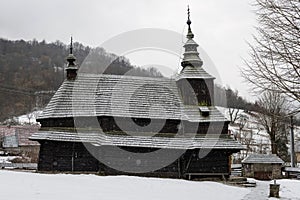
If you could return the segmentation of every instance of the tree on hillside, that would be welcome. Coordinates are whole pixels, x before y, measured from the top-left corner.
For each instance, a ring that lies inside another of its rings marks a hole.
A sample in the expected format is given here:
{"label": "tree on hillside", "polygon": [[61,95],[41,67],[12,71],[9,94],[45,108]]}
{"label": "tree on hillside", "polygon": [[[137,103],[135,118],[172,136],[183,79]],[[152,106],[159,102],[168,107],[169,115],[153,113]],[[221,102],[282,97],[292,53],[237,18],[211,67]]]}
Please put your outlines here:
{"label": "tree on hillside", "polygon": [[281,94],[272,90],[271,91],[267,91],[263,93],[261,97],[259,98],[258,103],[262,109],[258,114],[258,121],[265,129],[269,136],[271,143],[271,150],[273,154],[278,154],[279,156],[286,152],[286,143],[284,145],[283,136],[286,135],[286,128],[285,130],[286,118],[285,111],[287,110],[287,106],[285,97]]}
{"label": "tree on hillside", "polygon": [[[296,102],[300,104],[300,43],[300,0],[256,0],[255,6],[257,7],[256,13],[258,17],[258,28],[257,26],[258,35],[254,37],[255,43],[250,45],[250,60],[246,61],[246,66],[242,71],[243,77],[249,82],[259,91],[268,91],[272,90],[278,93],[284,94]],[[295,112],[300,112],[299,107],[297,107]]]}
{"label": "tree on hillside", "polygon": [[253,152],[253,141],[254,143],[253,135],[253,131],[250,127],[249,129],[249,117],[246,115],[242,114],[241,113],[237,122],[239,129],[239,135],[240,141],[244,146],[245,144],[246,149],[242,151],[241,152],[241,157],[243,158],[247,157],[250,152]]}
{"label": "tree on hillside", "polygon": [[241,111],[239,106],[235,105],[236,101],[237,96],[238,98],[237,92],[238,91],[234,92],[231,90],[226,90],[226,94],[228,102],[228,111],[230,119],[230,123],[233,124],[234,124],[237,119],[239,119],[239,115]]}
{"label": "tree on hillside", "polygon": [[244,99],[238,95],[238,91],[236,90],[234,91],[230,88],[226,88],[225,90],[226,94],[227,102],[228,111],[230,119],[230,122],[233,124],[239,119],[241,111],[243,111],[240,109],[245,109],[245,105],[246,103]]}

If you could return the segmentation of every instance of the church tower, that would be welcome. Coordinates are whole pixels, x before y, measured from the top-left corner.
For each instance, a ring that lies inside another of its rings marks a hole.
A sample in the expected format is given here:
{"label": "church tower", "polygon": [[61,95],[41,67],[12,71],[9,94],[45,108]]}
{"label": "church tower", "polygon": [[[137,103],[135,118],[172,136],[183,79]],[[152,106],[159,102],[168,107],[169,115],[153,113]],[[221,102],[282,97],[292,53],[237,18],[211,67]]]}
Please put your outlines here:
{"label": "church tower", "polygon": [[199,56],[197,49],[199,45],[193,40],[194,36],[191,29],[190,11],[188,7],[188,18],[187,23],[188,27],[187,40],[184,46],[185,51],[183,55],[183,58],[181,63],[182,69],[178,76],[176,77],[176,81],[178,86],[185,105],[211,106],[213,105],[213,98],[214,94],[213,93],[214,85],[213,81],[215,78],[206,72],[203,68],[203,62]]}

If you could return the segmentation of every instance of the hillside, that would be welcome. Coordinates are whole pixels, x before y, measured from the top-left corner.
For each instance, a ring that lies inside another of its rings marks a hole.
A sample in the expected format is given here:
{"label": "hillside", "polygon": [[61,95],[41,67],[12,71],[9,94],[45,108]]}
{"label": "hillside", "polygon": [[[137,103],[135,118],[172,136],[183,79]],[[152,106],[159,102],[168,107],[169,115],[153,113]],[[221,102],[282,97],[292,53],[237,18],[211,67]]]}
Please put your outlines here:
{"label": "hillside", "polygon": [[[45,41],[38,42],[37,40],[27,41],[22,40],[12,41],[4,39],[0,39],[0,106],[0,121],[41,109],[48,103],[51,97],[61,84],[65,77],[64,68],[66,65],[66,57],[69,53],[69,46],[59,41],[48,43]],[[73,45],[73,52],[77,59],[77,64],[80,65],[86,59],[88,59],[88,63],[87,67],[80,70],[84,72],[101,73],[123,75],[143,76],[162,77],[162,75],[157,69],[152,67],[145,69],[132,65],[128,59],[106,52],[105,49],[98,47],[94,49],[76,42]],[[226,102],[223,97],[226,95],[228,105],[237,105],[249,110],[255,109],[255,106],[238,96],[236,91],[216,85],[215,88],[215,104],[221,106],[226,106]]]}
{"label": "hillside", "polygon": [[[0,121],[16,116],[30,112],[35,109],[38,96],[35,92],[46,91],[50,91],[49,95],[44,95],[42,104],[46,104],[53,93],[61,84],[65,77],[64,70],[66,57],[69,53],[68,45],[64,44],[59,41],[52,43],[47,43],[44,41],[39,42],[35,40],[29,41],[20,40],[14,41],[0,39],[0,106]],[[81,64],[91,51],[91,55],[96,56],[98,60],[101,60],[104,65],[94,65],[93,71],[111,74],[118,74],[122,75],[130,71],[130,75],[143,76],[163,76],[154,68],[144,69],[131,65],[128,59],[107,52],[101,48],[91,48],[76,42],[73,45],[73,51],[77,59],[77,64]],[[106,64],[110,66],[104,72],[101,67]]]}

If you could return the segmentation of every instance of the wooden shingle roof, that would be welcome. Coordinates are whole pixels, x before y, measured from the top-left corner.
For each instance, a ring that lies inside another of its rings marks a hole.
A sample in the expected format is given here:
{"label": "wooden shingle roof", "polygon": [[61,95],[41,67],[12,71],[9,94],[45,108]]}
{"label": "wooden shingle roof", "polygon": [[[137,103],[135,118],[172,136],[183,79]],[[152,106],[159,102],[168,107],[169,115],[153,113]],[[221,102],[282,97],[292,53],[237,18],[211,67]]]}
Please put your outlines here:
{"label": "wooden shingle roof", "polygon": [[276,155],[274,154],[249,154],[242,162],[242,163],[247,164],[255,164],[253,163],[262,164],[283,164],[284,162],[283,160]]}
{"label": "wooden shingle roof", "polygon": [[194,122],[228,121],[215,107],[207,107],[210,111],[209,116],[205,117],[200,114],[198,106],[190,106],[184,105],[180,96],[175,79],[130,76],[126,76],[102,74],[79,74],[76,81],[65,80],[53,97],[50,102],[39,117],[39,119],[55,118],[76,117],[104,116],[140,118],[163,119],[167,119],[186,120]]}
{"label": "wooden shingle roof", "polygon": [[200,148],[209,149],[231,149],[240,150],[245,148],[238,142],[229,137],[210,136],[206,135],[194,137],[186,137],[182,136],[174,137],[160,137],[138,136],[119,135],[113,134],[115,135],[101,133],[83,132],[81,133],[53,131],[41,131],[38,133],[33,134],[30,138],[32,140],[46,140],[59,141],[78,142],[82,142],[91,143],[96,146],[118,146],[139,147],[156,148],[179,149],[193,149]]}

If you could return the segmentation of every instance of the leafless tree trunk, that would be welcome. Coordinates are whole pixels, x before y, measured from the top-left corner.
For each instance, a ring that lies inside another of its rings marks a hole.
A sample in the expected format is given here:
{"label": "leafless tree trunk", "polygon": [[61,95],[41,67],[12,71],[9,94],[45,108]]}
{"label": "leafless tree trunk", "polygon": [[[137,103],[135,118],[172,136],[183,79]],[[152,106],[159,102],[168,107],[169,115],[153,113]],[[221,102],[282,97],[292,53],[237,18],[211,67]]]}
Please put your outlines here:
{"label": "leafless tree trunk", "polygon": [[[243,77],[253,85],[255,90],[262,91],[268,91],[273,90],[279,93],[283,93],[293,100],[299,105],[300,102],[300,21],[300,0],[256,0],[255,6],[257,7],[256,13],[258,17],[259,26],[257,27],[258,35],[254,37],[255,44],[249,44],[250,48],[250,52],[251,60],[245,61],[246,65],[242,70]],[[295,112],[299,112],[299,106],[298,106]]]}
{"label": "leafless tree trunk", "polygon": [[283,122],[284,124],[285,116],[284,112],[287,108],[286,103],[286,99],[281,94],[274,91],[266,91],[261,97],[258,102],[259,105],[262,109],[260,113],[258,115],[258,122],[264,127],[268,134],[270,138],[271,144],[271,149],[273,154],[277,154],[277,149],[276,140],[280,133]]}
{"label": "leafless tree trunk", "polygon": [[230,108],[229,106],[228,111],[230,119],[230,123],[233,124],[235,123],[238,118],[239,120],[239,115],[241,110],[237,108]]}

